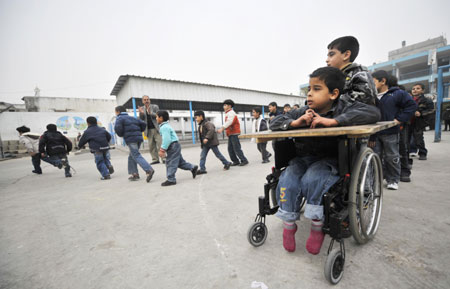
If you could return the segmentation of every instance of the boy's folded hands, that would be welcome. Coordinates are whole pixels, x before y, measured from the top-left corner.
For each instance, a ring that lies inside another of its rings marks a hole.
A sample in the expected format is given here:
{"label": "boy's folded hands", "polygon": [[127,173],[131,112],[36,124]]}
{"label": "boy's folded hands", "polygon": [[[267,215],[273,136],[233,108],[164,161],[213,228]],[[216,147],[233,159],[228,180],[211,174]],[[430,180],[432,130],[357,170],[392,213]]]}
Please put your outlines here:
{"label": "boy's folded hands", "polygon": [[312,128],[321,127],[330,127],[337,126],[338,122],[334,119],[326,118],[321,116],[312,109],[308,109],[302,116],[292,122],[291,125],[293,127],[308,127]]}

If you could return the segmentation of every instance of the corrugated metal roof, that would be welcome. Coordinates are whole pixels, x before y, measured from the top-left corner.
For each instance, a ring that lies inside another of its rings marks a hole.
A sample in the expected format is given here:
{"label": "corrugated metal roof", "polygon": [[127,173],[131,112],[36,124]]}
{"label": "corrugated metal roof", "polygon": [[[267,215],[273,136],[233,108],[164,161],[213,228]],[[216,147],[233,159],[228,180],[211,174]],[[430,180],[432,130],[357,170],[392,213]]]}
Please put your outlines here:
{"label": "corrugated metal roof", "polygon": [[134,75],[130,75],[126,74],[128,75],[121,75],[118,79],[113,89],[109,95],[113,95],[117,96],[117,95],[124,85],[129,78],[132,77],[153,80],[164,81],[178,83],[190,84],[214,87],[233,89],[247,91],[266,93],[277,95],[296,97],[300,97],[297,95],[293,95],[278,93],[268,92],[256,90],[239,88],[233,87],[223,86],[210,84],[206,84],[193,82],[182,81],[176,80],[147,77]]}

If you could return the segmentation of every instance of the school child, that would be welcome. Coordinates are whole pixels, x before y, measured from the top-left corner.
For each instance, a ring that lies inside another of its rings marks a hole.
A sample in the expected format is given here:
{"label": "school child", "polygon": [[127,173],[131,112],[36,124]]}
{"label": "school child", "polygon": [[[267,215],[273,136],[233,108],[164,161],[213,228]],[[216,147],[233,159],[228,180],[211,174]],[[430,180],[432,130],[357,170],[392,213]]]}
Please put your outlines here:
{"label": "school child", "polygon": [[228,151],[232,162],[231,166],[244,166],[249,163],[242,150],[240,142],[238,136],[240,133],[240,123],[237,115],[233,109],[235,103],[230,99],[228,99],[223,102],[223,108],[225,112],[225,122],[223,126],[218,131],[218,133],[222,133],[226,129],[226,134],[228,138]]}
{"label": "school child", "polygon": [[369,144],[380,157],[383,163],[383,175],[387,182],[387,188],[391,190],[397,190],[401,174],[401,167],[399,149],[399,140],[400,126],[403,122],[407,122],[413,115],[416,109],[416,104],[410,95],[396,86],[396,80],[384,70],[380,70],[372,73],[378,93],[379,100],[377,105],[380,110],[381,116],[381,121],[395,121],[397,126],[381,131],[370,138]]}
{"label": "school child", "polygon": [[22,126],[15,129],[19,132],[19,142],[23,144],[26,148],[29,155],[31,156],[34,169],[32,172],[36,174],[42,174],[42,170],[40,165],[41,161],[41,156],[39,152],[39,140],[40,136],[39,134],[31,133],[29,128],[25,126]]}
{"label": "school child", "polygon": [[128,172],[131,177],[127,178],[131,181],[136,181],[140,179],[137,164],[146,172],[146,183],[150,182],[155,172],[151,165],[147,162],[141,154],[139,149],[143,141],[142,133],[146,127],[146,123],[141,120],[128,115],[124,106],[118,106],[115,108],[116,120],[114,129],[118,136],[123,137],[129,149],[128,164]]}
{"label": "school child", "polygon": [[108,155],[110,147],[109,146],[109,142],[112,136],[105,130],[107,129],[102,128],[97,125],[97,120],[94,116],[89,116],[86,121],[88,125],[88,127],[79,140],[78,147],[82,147],[88,142],[90,151],[94,154],[96,166],[101,175],[101,180],[106,180],[111,179],[111,175],[114,171],[113,167],[111,164]]}
{"label": "school child", "polygon": [[221,161],[224,166],[223,170],[227,170],[230,168],[231,164],[221,153],[218,148],[219,142],[215,127],[213,123],[207,120],[206,120],[204,111],[197,111],[193,114],[198,125],[198,128],[201,145],[200,164],[200,170],[198,170],[197,175],[207,173],[205,165],[207,156],[210,149],[211,149],[217,158]]}
{"label": "school child", "polygon": [[[252,125],[252,132],[254,133],[262,131],[268,130],[267,122],[266,121],[261,115],[262,111],[260,107],[254,107],[252,110],[252,114],[254,119]],[[262,163],[266,163],[270,162],[269,157],[270,159],[271,154],[266,150],[267,142],[259,142],[261,143],[257,143],[257,147],[258,151],[260,151],[262,155]],[[253,138],[252,141],[254,141]]]}
{"label": "school child", "polygon": [[198,166],[187,162],[183,158],[181,152],[181,147],[178,141],[178,138],[175,132],[169,123],[169,113],[164,110],[159,110],[156,114],[156,119],[160,129],[160,133],[162,137],[162,144],[159,153],[159,157],[164,158],[166,155],[166,166],[167,180],[160,185],[163,186],[167,186],[176,185],[176,181],[175,174],[178,168],[191,171],[193,179],[197,174],[198,170]]}
{"label": "school child", "polygon": [[344,89],[341,92],[342,96],[350,98],[348,99],[359,101],[368,104],[375,105],[377,92],[372,77],[366,67],[354,63],[354,61],[358,55],[359,51],[359,44],[357,39],[352,36],[345,36],[333,40],[328,46],[328,52],[326,62],[328,66],[334,67],[340,69],[346,76]]}
{"label": "school child", "polygon": [[64,166],[65,173],[65,177],[73,177],[70,171],[70,167],[67,155],[72,149],[72,144],[70,140],[57,130],[57,126],[54,124],[47,124],[47,131],[40,137],[39,144],[39,151],[41,154],[41,159],[46,162],[47,162],[60,169]]}
{"label": "school child", "polygon": [[[296,250],[295,235],[297,228],[295,223],[300,217],[300,202],[304,196],[307,203],[305,209],[304,216],[312,221],[310,233],[306,243],[306,250],[312,254],[318,254],[323,243],[324,235],[322,231],[324,214],[322,200],[324,194],[339,180],[337,159],[338,155],[338,142],[337,137],[308,137],[295,139],[296,157],[290,161],[288,166],[281,174],[277,188],[277,197],[279,208],[276,214],[283,222],[283,246],[287,251],[292,252]],[[377,122],[381,116],[377,107],[356,101],[352,101],[347,97],[340,97],[340,92],[344,90],[345,76],[339,69],[332,67],[324,67],[316,70],[310,75],[309,83],[310,87],[307,97],[307,106],[301,108],[279,116],[272,120],[270,130],[287,130],[302,127],[330,127],[368,124]]]}

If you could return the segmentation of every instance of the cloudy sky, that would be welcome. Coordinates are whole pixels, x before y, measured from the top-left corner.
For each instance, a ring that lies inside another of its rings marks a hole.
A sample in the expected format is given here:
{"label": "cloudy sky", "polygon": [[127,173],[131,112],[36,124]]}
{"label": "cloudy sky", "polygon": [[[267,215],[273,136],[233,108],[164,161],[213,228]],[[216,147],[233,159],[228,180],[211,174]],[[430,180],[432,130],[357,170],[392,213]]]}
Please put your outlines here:
{"label": "cloudy sky", "polygon": [[164,0],[92,1],[40,0],[0,0],[0,101],[19,103],[22,96],[33,95],[35,86],[40,87],[42,96],[108,98],[119,75],[130,74],[221,85],[275,92],[299,94],[299,85],[308,81],[308,74],[325,63],[328,43],[339,36],[354,35],[359,39],[361,50],[356,62],[366,65],[387,60],[388,51],[400,48],[402,39],[411,44],[442,35],[450,38],[450,0],[370,1],[316,1],[282,0],[275,1],[231,0],[224,1],[202,0],[178,1]]}

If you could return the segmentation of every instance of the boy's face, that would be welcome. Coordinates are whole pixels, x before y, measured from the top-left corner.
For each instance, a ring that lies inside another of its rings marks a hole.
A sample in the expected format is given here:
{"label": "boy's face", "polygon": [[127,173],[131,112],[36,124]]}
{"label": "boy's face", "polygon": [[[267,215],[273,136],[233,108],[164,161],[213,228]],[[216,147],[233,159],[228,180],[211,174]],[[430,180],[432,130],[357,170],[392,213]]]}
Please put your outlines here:
{"label": "boy's face", "polygon": [[278,107],[270,105],[268,107],[270,112],[274,112],[272,113],[276,112],[276,108]]}
{"label": "boy's face", "polygon": [[420,85],[417,85],[413,86],[413,87],[411,92],[413,96],[418,96],[424,93],[424,91]]}
{"label": "boy's face", "polygon": [[331,93],[329,90],[324,81],[316,77],[312,77],[314,78],[310,78],[309,85],[309,90],[307,96],[307,103],[309,107],[318,113],[324,113],[330,110],[334,101],[336,100],[339,95],[339,89],[334,89]]}
{"label": "boy's face", "polygon": [[195,119],[198,124],[199,124],[203,121],[203,117],[201,116],[195,116]]}
{"label": "boy's face", "polygon": [[161,116],[156,115],[156,119],[158,124],[160,124],[164,122],[163,117]]}
{"label": "boy's face", "polygon": [[227,111],[232,108],[231,105],[225,104],[223,106],[224,111]]}
{"label": "boy's face", "polygon": [[261,113],[254,111],[256,110],[252,110],[252,115],[255,119],[259,118],[260,114]]}
{"label": "boy's face", "polygon": [[351,52],[348,50],[343,53],[341,53],[338,49],[334,48],[328,50],[327,58],[326,60],[327,66],[334,67],[340,69],[350,62],[350,60],[349,62]]}
{"label": "boy's face", "polygon": [[290,111],[291,109],[292,108],[287,106],[285,107],[284,108],[284,112],[286,113]]}
{"label": "boy's face", "polygon": [[385,80],[383,77],[381,81],[377,80],[379,79],[373,78],[376,88],[378,92],[379,93],[385,90],[384,88],[385,84]]}

